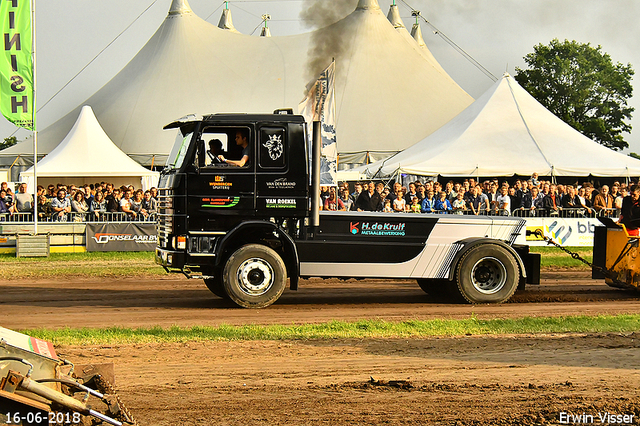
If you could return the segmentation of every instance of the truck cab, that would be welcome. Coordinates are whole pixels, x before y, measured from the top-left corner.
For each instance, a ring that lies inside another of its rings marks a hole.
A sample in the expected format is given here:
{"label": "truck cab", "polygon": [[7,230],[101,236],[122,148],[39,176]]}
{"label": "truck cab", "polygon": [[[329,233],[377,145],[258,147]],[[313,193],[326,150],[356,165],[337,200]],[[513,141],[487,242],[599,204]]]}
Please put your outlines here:
{"label": "truck cab", "polygon": [[[277,111],[273,114],[220,114],[184,117],[164,127],[179,130],[159,183],[157,262],[168,271],[183,273],[191,278],[201,278],[212,292],[243,307],[260,308],[274,303],[283,292],[288,278],[290,289],[297,290],[299,278],[314,277],[415,279],[426,293],[452,293],[470,303],[499,303],[509,299],[516,289],[539,279],[539,258],[529,253],[527,247],[513,245],[525,222],[520,218],[372,212],[318,212],[319,186],[319,165],[311,174],[309,164],[319,164],[318,160],[310,159],[305,122],[302,116]],[[319,128],[315,126],[314,145],[319,146]],[[313,154],[319,158],[319,148]]]}

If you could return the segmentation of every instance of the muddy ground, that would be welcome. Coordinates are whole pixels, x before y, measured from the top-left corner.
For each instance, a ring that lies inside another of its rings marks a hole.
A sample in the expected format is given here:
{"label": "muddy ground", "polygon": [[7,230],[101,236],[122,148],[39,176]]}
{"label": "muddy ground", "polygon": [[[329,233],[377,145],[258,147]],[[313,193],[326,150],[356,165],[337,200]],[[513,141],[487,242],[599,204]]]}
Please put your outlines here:
{"label": "muddy ground", "polygon": [[[451,338],[217,342],[79,347],[58,346],[59,354],[77,363],[115,363],[117,390],[142,425],[313,425],[394,424],[495,425],[579,424],[568,415],[581,415],[589,424],[604,424],[598,415],[633,415],[632,424],[640,424],[640,333],[610,334],[465,337]],[[180,278],[103,280],[0,281],[0,325],[10,328],[140,326],[300,323],[340,319],[381,318],[390,320],[468,317],[473,314],[481,318],[639,312],[640,298],[593,281],[584,272],[546,272],[541,285],[516,295],[510,304],[473,306],[448,304],[424,294],[414,282],[305,280],[297,293],[287,291],[277,304],[261,311],[238,309],[211,294],[200,282]]]}

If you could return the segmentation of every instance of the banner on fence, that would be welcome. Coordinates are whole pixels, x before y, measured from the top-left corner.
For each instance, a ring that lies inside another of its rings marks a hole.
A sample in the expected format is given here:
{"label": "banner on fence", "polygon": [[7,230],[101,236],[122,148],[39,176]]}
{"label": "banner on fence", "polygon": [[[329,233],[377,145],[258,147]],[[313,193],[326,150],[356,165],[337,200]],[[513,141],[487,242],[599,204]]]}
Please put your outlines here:
{"label": "banner on fence", "polygon": [[86,248],[88,252],[97,251],[154,251],[157,243],[157,237],[156,228],[154,223],[107,223],[103,224],[89,223],[86,226]]}
{"label": "banner on fence", "polygon": [[[584,247],[593,246],[594,230],[601,223],[595,218],[568,218],[547,217],[543,218],[526,218],[526,230],[531,231],[541,230],[545,236],[552,238],[554,241],[564,246]],[[524,230],[515,242],[519,244],[526,244],[532,246],[544,246],[548,244],[542,239],[534,235],[525,236]]]}

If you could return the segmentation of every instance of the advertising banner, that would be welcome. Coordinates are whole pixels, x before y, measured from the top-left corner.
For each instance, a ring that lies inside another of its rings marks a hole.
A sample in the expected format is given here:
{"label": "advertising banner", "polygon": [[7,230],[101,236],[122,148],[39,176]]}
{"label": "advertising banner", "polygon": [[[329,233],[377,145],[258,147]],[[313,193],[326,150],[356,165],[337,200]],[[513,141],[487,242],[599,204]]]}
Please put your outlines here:
{"label": "advertising banner", "polygon": [[157,235],[155,223],[133,223],[108,223],[102,224],[88,223],[86,226],[86,248],[88,252],[97,251],[154,251],[157,243]]}
{"label": "advertising banner", "polygon": [[[544,235],[551,238],[556,242],[563,246],[584,247],[589,247],[593,246],[594,231],[595,227],[601,225],[597,218],[568,218],[547,217],[543,218],[526,218],[526,230],[533,232],[538,229],[542,231]],[[547,244],[544,240],[534,235],[525,236],[524,230],[515,242],[518,244],[524,244],[532,246],[546,246]]]}
{"label": "advertising banner", "polygon": [[26,0],[0,1],[0,16],[4,38],[4,51],[0,58],[0,109],[3,115],[11,122],[18,126],[34,131],[34,96],[33,85],[34,79],[32,49],[31,0]]}

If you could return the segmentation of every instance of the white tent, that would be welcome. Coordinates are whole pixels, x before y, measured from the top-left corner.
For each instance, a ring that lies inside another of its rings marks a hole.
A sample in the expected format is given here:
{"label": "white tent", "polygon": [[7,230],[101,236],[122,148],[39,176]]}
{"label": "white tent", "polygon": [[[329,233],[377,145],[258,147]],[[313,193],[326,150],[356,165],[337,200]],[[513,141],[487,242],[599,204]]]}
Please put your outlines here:
{"label": "white tent", "polygon": [[640,176],[640,161],[605,147],[589,139],[557,117],[538,102],[509,75],[503,77],[470,106],[444,126],[423,140],[388,159],[354,169],[365,173],[370,177],[387,177],[402,173],[414,175],[464,177],[477,176],[481,177],[523,175],[531,175],[534,171],[543,176],[584,176],[621,177]]}
{"label": "white tent", "polygon": [[[37,164],[38,183],[44,186],[59,183],[80,185],[104,180],[118,185],[129,184],[146,189],[157,185],[159,173],[148,170],[129,157],[116,146],[111,141],[98,122],[90,106],[83,106],[79,116],[72,129],[57,147],[41,160]],[[21,181],[26,181],[30,192],[33,192],[34,177],[33,166],[26,171],[20,174]]]}
{"label": "white tent", "polygon": [[[163,125],[191,113],[202,114],[220,112],[270,112],[277,108],[296,107],[305,95],[305,86],[336,58],[336,130],[341,162],[364,163],[366,157],[377,159],[396,153],[433,132],[471,104],[473,99],[446,74],[424,47],[419,46],[403,28],[404,34],[397,31],[381,10],[376,0],[360,0],[355,10],[345,18],[327,27],[308,33],[291,36],[254,37],[234,32],[229,11],[225,11],[219,27],[206,22],[192,12],[186,0],[173,0],[168,16],[153,36],[123,70],[84,103],[92,106],[107,133],[118,147],[144,165],[163,163],[175,139],[175,131],[162,131]],[[69,130],[79,112],[79,107],[38,134],[38,146],[42,153],[49,153]],[[32,152],[31,139],[0,152],[0,163],[11,163],[18,154],[27,155]]]}

